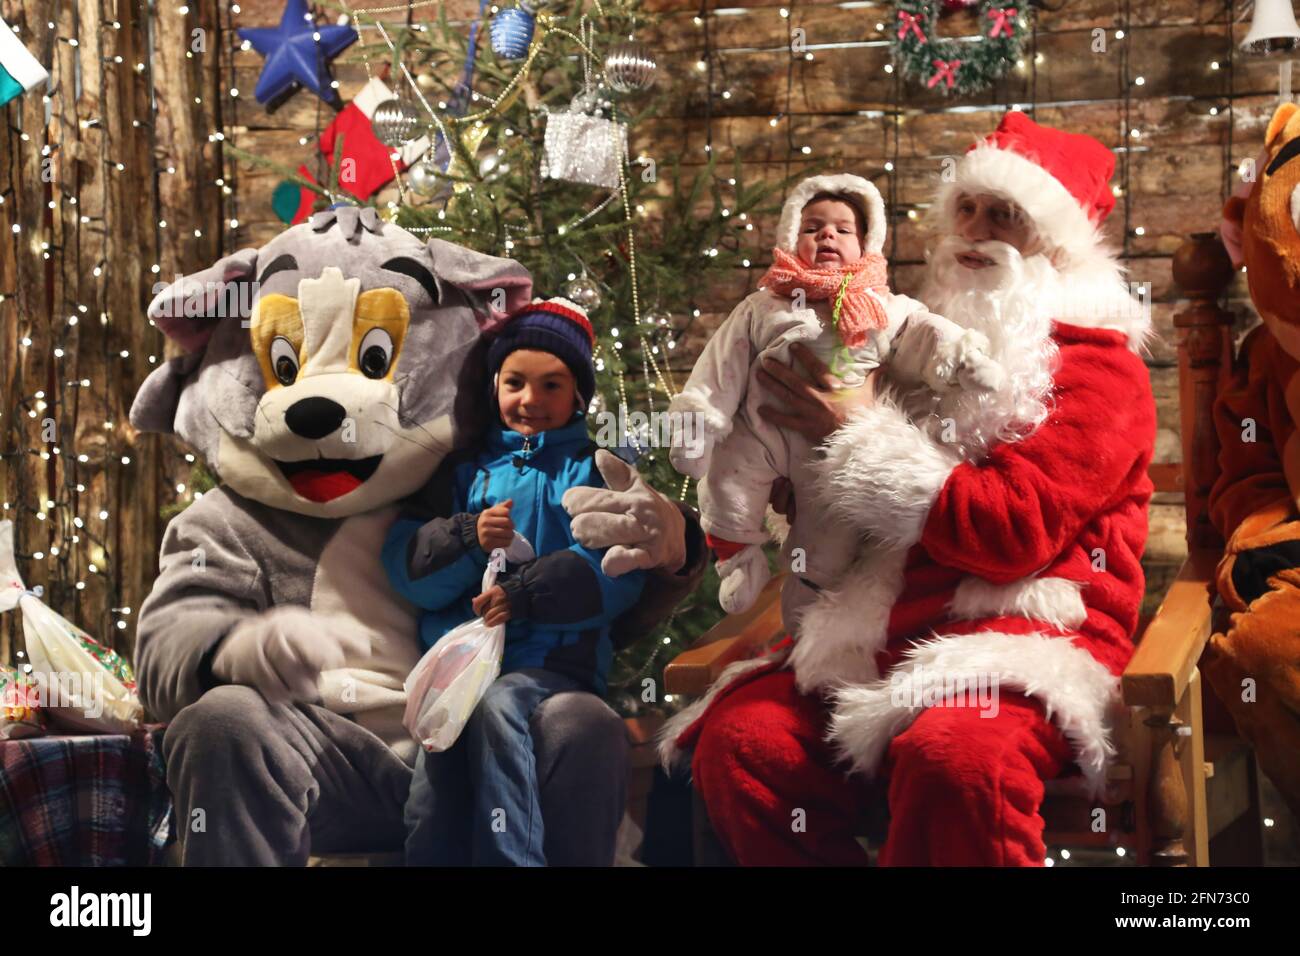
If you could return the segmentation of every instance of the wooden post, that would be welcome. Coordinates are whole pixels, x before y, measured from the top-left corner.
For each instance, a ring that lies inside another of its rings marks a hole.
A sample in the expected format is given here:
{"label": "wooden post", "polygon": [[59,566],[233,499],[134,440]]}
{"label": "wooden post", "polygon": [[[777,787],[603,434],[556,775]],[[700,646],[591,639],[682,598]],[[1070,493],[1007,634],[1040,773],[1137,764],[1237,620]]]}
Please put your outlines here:
{"label": "wooden post", "polygon": [[1222,547],[1223,541],[1208,519],[1208,496],[1218,473],[1218,440],[1214,425],[1213,408],[1220,386],[1232,369],[1232,314],[1218,305],[1234,275],[1230,259],[1216,233],[1195,233],[1175,252],[1172,276],[1190,300],[1187,306],[1174,315],[1174,325],[1178,332],[1178,359],[1183,473],[1188,549]]}

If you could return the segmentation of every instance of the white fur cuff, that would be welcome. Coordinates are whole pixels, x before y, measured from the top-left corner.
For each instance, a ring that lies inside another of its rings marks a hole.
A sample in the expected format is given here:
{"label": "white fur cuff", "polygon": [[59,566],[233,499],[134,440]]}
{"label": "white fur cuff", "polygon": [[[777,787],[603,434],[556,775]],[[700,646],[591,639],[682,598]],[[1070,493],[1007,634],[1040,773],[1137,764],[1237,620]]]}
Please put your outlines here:
{"label": "white fur cuff", "polygon": [[695,418],[691,432],[702,430],[706,438],[715,442],[720,441],[730,433],[733,424],[732,420],[721,413],[707,395],[693,389],[687,388],[673,397],[669,407],[670,414],[690,415]]}
{"label": "white fur cuff", "polygon": [[901,410],[884,403],[859,411],[822,446],[826,456],[815,466],[818,472],[814,492],[820,504],[829,514],[895,549],[907,549],[919,540],[926,518],[941,488],[959,461],[957,454],[942,447],[905,418]]}
{"label": "white fur cuff", "polygon": [[829,737],[841,759],[847,760],[855,771],[871,776],[877,772],[890,741],[905,730],[926,707],[946,705],[955,694],[966,703],[991,694],[993,711],[1002,692],[1028,695],[1042,703],[1046,715],[1066,736],[1093,794],[1104,791],[1107,766],[1115,751],[1109,734],[1109,721],[1118,699],[1119,681],[1083,647],[1063,636],[980,633],[944,636],[916,645],[888,678],[865,686],[843,688],[835,693]]}

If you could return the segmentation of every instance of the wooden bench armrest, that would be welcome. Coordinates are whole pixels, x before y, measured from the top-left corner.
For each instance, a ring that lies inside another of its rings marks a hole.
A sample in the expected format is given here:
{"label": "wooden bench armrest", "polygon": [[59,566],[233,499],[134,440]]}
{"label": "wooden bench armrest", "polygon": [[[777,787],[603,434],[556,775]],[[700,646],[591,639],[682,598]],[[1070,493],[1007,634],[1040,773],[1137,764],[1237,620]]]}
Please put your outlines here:
{"label": "wooden bench armrest", "polygon": [[[1176,707],[1191,678],[1210,633],[1211,597],[1209,587],[1220,556],[1216,551],[1191,551],[1165,598],[1143,635],[1122,679],[1123,702],[1128,706],[1170,710]],[[749,612],[724,618],[665,667],[665,693],[701,696],[731,662],[756,655],[784,633],[779,597],[785,575],[773,577]]]}
{"label": "wooden bench armrest", "polygon": [[1193,550],[1188,556],[1160,607],[1143,634],[1135,652],[1122,677],[1123,702],[1129,707],[1145,707],[1170,712],[1176,707],[1191,679],[1211,632],[1212,596],[1210,589],[1220,554],[1214,551]]}
{"label": "wooden bench armrest", "polygon": [[728,615],[664,667],[665,693],[697,696],[704,694],[725,668],[734,661],[754,656],[784,633],[780,596],[785,574],[774,577],[763,590],[751,609],[739,615]]}

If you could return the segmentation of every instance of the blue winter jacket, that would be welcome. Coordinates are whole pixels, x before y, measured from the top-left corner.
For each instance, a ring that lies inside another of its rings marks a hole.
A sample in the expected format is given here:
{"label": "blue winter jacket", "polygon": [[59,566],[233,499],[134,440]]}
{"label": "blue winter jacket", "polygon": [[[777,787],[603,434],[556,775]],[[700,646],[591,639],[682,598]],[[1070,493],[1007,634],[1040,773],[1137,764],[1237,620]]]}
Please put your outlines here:
{"label": "blue winter jacket", "polygon": [[565,491],[576,486],[604,487],[584,417],[578,413],[568,425],[528,437],[498,425],[476,452],[462,453],[446,461],[421,497],[444,503],[436,510],[452,516],[424,520],[404,511],[389,532],[383,550],[383,564],[396,590],[426,612],[420,618],[420,637],[426,650],[451,629],[475,617],[470,600],[479,593],[488,556],[478,544],[477,521],[480,511],[512,498],[510,517],[516,530],[531,542],[537,558],[508,568],[498,579],[510,602],[511,618],[507,624],[502,673],[525,668],[543,668],[564,674],[603,695],[613,651],[609,630],[614,619],[638,601],[646,574],[637,570],[612,579],[601,571],[602,551],[589,550],[575,541],[561,499]]}

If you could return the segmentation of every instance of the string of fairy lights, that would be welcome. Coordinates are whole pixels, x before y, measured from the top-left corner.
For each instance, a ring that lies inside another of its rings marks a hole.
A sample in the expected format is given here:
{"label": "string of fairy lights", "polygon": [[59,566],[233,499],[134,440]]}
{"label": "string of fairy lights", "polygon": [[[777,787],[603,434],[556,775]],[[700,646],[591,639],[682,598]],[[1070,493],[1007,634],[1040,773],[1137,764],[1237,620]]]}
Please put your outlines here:
{"label": "string of fairy lights", "polygon": [[[50,361],[42,387],[18,396],[16,407],[0,411],[6,441],[0,456],[19,466],[6,468],[12,495],[0,503],[4,518],[15,518],[15,556],[25,562],[44,564],[49,583],[43,600],[80,618],[83,594],[93,584],[102,591],[108,621],[85,621],[92,630],[108,632],[108,640],[127,627],[132,608],[122,600],[123,584],[116,554],[121,548],[122,529],[106,506],[94,507],[88,487],[102,466],[102,500],[116,500],[118,485],[133,462],[117,422],[106,416],[97,437],[78,430],[95,411],[115,407],[112,398],[128,391],[128,348],[112,354],[109,335],[101,335],[102,381],[76,376],[72,363],[88,356],[83,324],[98,320],[100,327],[111,327],[104,257],[85,263],[81,236],[87,231],[105,233],[111,223],[81,206],[82,179],[66,146],[70,129],[83,139],[98,137],[98,148],[84,150],[79,158],[97,157],[103,171],[102,182],[133,171],[117,155],[125,146],[111,139],[109,126],[100,115],[79,116],[75,79],[62,73],[66,58],[52,55],[41,103],[47,121],[38,135],[42,169],[41,224],[28,231],[16,220],[10,227],[16,261],[24,255],[40,256],[45,288],[52,294],[44,314],[36,313],[18,296],[16,370],[30,366],[27,351],[48,340]],[[84,85],[92,68],[96,87],[103,91],[126,59],[119,53],[98,56],[97,62],[82,54],[80,32],[88,26],[101,31],[97,48],[106,47],[125,27],[119,18],[87,24],[74,9],[70,17],[72,35],[62,35],[55,20],[45,24],[54,41],[77,51],[78,80]],[[14,177],[23,164],[12,161],[0,204],[12,198],[19,186]],[[11,125],[21,149],[32,148],[35,133]],[[147,58],[127,67],[150,82],[150,101],[154,98]],[[29,455],[40,460],[36,487],[21,463]],[[34,517],[41,540],[28,543],[24,517]],[[91,279],[89,295],[80,295],[71,277]],[[95,447],[96,462],[76,441],[86,450],[103,438],[102,458]],[[20,21],[10,25],[19,40],[27,39]],[[135,119],[132,129],[146,127],[152,144],[153,126]],[[88,99],[85,109],[96,110],[100,104]],[[7,112],[8,117],[23,115],[21,109]],[[7,289],[0,302],[16,293]]]}

